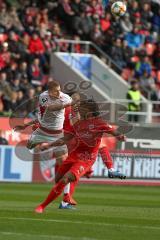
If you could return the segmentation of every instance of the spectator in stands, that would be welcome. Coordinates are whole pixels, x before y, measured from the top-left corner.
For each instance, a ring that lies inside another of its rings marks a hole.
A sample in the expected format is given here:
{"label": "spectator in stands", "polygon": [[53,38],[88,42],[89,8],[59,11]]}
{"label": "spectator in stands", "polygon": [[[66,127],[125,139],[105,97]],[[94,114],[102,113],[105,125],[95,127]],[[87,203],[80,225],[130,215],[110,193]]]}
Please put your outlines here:
{"label": "spectator in stands", "polygon": [[5,111],[7,111],[13,114],[14,114],[14,112],[18,105],[18,101],[17,96],[18,98],[17,92],[13,91],[11,95],[11,98],[9,99],[5,99],[4,102]]}
{"label": "spectator in stands", "polygon": [[1,72],[0,75],[0,88],[1,90],[5,96],[5,98],[10,99],[12,95],[12,91],[10,86],[7,80],[7,76],[6,72]]}
{"label": "spectator in stands", "polygon": [[33,63],[30,65],[29,70],[29,75],[30,81],[31,81],[33,85],[41,85],[42,83],[43,77],[43,73],[42,69],[40,65],[40,61],[39,58],[34,58]]}
{"label": "spectator in stands", "polygon": [[[81,53],[82,51],[81,45],[78,43],[76,44],[74,44],[72,48],[73,48],[72,51],[76,53]],[[74,35],[74,38],[73,39],[78,42],[79,40],[80,42],[80,37],[78,35]]]}
{"label": "spectator in stands", "polygon": [[114,17],[114,20],[112,17],[112,23],[111,28],[113,32],[114,38],[114,39],[119,38],[125,37],[124,36],[124,34],[123,34],[121,29],[119,17]]}
{"label": "spectator in stands", "polygon": [[124,56],[122,46],[122,40],[118,38],[114,43],[114,44],[111,49],[111,55],[114,60],[117,64],[119,66],[123,68],[123,66],[124,68],[126,64],[123,57]]}
{"label": "spectator in stands", "polygon": [[17,78],[19,73],[18,68],[18,63],[17,65],[16,61],[12,60],[12,61],[8,67],[6,69],[7,76],[7,80],[10,82],[12,82],[12,80]]}
{"label": "spectator in stands", "polygon": [[55,49],[56,51],[56,44],[54,40],[53,39],[52,33],[49,31],[48,30],[45,34],[44,41],[43,39],[44,46],[46,50],[45,54],[46,56],[47,58],[48,56],[48,63],[49,61],[49,57],[50,53],[54,51]]}
{"label": "spectator in stands", "polygon": [[0,70],[4,69],[6,65],[5,61],[4,60],[2,55],[0,53]]}
{"label": "spectator in stands", "polygon": [[2,48],[0,54],[0,55],[3,60],[3,64],[4,64],[2,69],[6,68],[9,64],[11,60],[11,54],[8,48],[8,44],[9,43],[5,42],[2,44]]}
{"label": "spectator in stands", "polygon": [[131,21],[130,20],[130,16],[127,12],[120,20],[120,25],[123,33],[127,33],[132,31],[133,29],[133,25]]}
{"label": "spectator in stands", "polygon": [[112,22],[111,18],[112,18],[110,13],[106,12],[105,16],[103,18],[103,15],[100,19],[101,28],[102,32],[106,32],[111,26],[111,20]]}
{"label": "spectator in stands", "polygon": [[47,8],[43,8],[45,9],[40,10],[38,14],[36,16],[36,23],[37,27],[41,27],[40,26],[42,23],[47,30],[49,26],[48,12],[48,9]]}
{"label": "spectator in stands", "polygon": [[132,58],[134,53],[133,49],[128,46],[128,42],[125,40],[123,40],[122,45],[123,54],[123,58],[126,63],[127,67],[132,67],[133,63],[132,65]]}
{"label": "spectator in stands", "polygon": [[17,10],[15,6],[11,6],[8,13],[8,18],[9,16],[11,23],[12,21],[12,28],[18,33],[22,33],[20,32],[24,31],[24,28],[21,22],[17,13]]}
{"label": "spectator in stands", "polygon": [[139,2],[135,0],[131,0],[129,5],[128,6],[128,10],[130,14],[131,18],[131,20],[133,23],[135,19],[135,15],[140,12]]}
{"label": "spectator in stands", "polygon": [[69,0],[60,0],[60,4],[58,6],[58,10],[57,8],[58,14],[60,17],[65,23],[69,31],[71,24],[72,26],[73,17],[75,14],[72,9],[70,4]]}
{"label": "spectator in stands", "polygon": [[146,92],[148,96],[145,97],[147,97],[151,100],[153,101],[157,101],[158,99],[156,88],[155,81],[153,77],[146,71],[144,71],[142,76],[140,78],[140,88],[145,91],[145,94]]}
{"label": "spectator in stands", "polygon": [[2,26],[7,30],[11,29],[13,21],[12,20],[9,16],[8,13],[7,9],[7,5],[4,3],[3,3],[1,8],[0,11],[0,25]]}
{"label": "spectator in stands", "polygon": [[26,96],[28,91],[28,90],[34,86],[30,83],[30,82],[28,78],[22,78],[21,81],[21,89]]}
{"label": "spectator in stands", "polygon": [[97,43],[95,44],[102,45],[103,41],[103,35],[101,30],[100,23],[99,25],[98,23],[94,25],[94,28],[92,33],[91,34],[91,39],[94,43],[95,42]]}
{"label": "spectator in stands", "polygon": [[81,0],[75,0],[71,1],[71,5],[70,3],[71,8],[75,15],[76,16],[80,16],[82,11],[83,11],[85,5],[84,4]]}
{"label": "spectator in stands", "polygon": [[152,19],[153,14],[151,10],[151,4],[150,4],[146,2],[142,5],[141,16],[141,20],[143,24],[146,24],[147,22],[151,22],[151,17]]}
{"label": "spectator in stands", "polygon": [[52,31],[53,36],[55,39],[60,38],[64,37],[63,36],[62,31],[59,24],[56,22],[55,24],[54,22],[53,29],[53,33]]}
{"label": "spectator in stands", "polygon": [[0,116],[3,116],[4,112],[4,106],[3,97],[3,93],[1,89],[0,90]]}
{"label": "spectator in stands", "polygon": [[160,41],[159,41],[156,46],[153,56],[153,60],[156,68],[159,70],[160,70]]}
{"label": "spectator in stands", "polygon": [[14,79],[12,81],[12,86],[11,86],[13,91],[17,92],[21,90],[20,83],[20,79],[18,78]]}
{"label": "spectator in stands", "polygon": [[151,19],[152,24],[153,32],[157,32],[160,33],[160,6],[156,11],[154,15],[152,17],[152,21]]}
{"label": "spectator in stands", "polygon": [[82,37],[82,39],[88,38],[90,35],[93,29],[94,25],[94,24],[90,16],[86,16],[88,15],[86,13],[82,11],[80,17],[77,17],[79,16],[74,17],[73,26],[73,30]]}
{"label": "spectator in stands", "polygon": [[[136,114],[137,111],[138,113],[141,109],[141,104],[140,102],[141,98],[141,94],[139,89],[139,85],[138,82],[134,81],[131,82],[131,88],[128,90],[126,98],[127,96],[127,98],[130,102],[128,104],[128,111],[132,113],[131,115],[130,113],[128,120],[134,122],[138,122],[139,120],[139,115]],[[134,113],[135,111],[135,115]]]}
{"label": "spectator in stands", "polygon": [[103,3],[101,3],[96,0],[92,0],[87,6],[85,11],[88,17],[89,16],[93,18],[94,21],[94,19],[98,19],[102,16],[104,15],[102,4]]}
{"label": "spectator in stands", "polygon": [[19,106],[19,110],[18,113],[20,117],[25,117],[27,114],[26,108],[26,104],[25,104],[27,100],[27,99],[24,94],[23,91],[19,90],[17,93],[17,106]]}
{"label": "spectator in stands", "polygon": [[138,33],[139,29],[138,28],[134,28],[132,32],[131,33],[127,33],[125,36],[125,40],[128,42],[128,46],[135,49],[136,48],[137,48],[141,47],[144,42],[144,37]]}
{"label": "spectator in stands", "polygon": [[136,64],[135,72],[136,76],[140,77],[141,76],[145,73],[143,72],[147,72],[148,76],[149,75],[151,74],[151,70],[152,70],[151,64],[149,60],[148,56],[145,56],[141,58]]}
{"label": "spectator in stands", "polygon": [[44,45],[37,32],[34,32],[31,38],[30,39],[29,45],[28,47],[29,53],[33,56],[31,57],[38,56],[36,57],[40,58],[42,64],[45,64],[46,60],[45,62],[45,55],[44,57],[45,50]]}
{"label": "spectator in stands", "polygon": [[27,112],[28,116],[29,117],[34,118],[36,116],[37,112],[37,105],[38,101],[36,100],[38,100],[36,95],[35,94],[35,90],[36,89],[32,88],[28,90],[27,99],[27,103],[26,101],[25,108]]}
{"label": "spectator in stands", "polygon": [[24,61],[20,63],[18,70],[18,78],[21,79],[27,79],[28,77],[28,65],[26,61]]}
{"label": "spectator in stands", "polygon": [[16,60],[20,59],[21,55],[20,56],[20,51],[19,47],[20,47],[18,39],[19,38],[17,34],[13,31],[10,31],[9,36],[8,42],[9,50],[11,53],[12,58],[16,59]]}

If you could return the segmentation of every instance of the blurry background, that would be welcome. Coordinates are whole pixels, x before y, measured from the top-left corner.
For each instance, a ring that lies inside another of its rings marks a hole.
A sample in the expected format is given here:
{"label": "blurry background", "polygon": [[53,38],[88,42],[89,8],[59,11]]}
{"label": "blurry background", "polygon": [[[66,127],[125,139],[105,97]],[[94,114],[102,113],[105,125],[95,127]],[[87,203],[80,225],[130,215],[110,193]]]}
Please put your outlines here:
{"label": "blurry background", "polygon": [[[0,145],[0,181],[7,181],[25,182],[38,181],[51,181],[54,177],[54,162],[35,162],[31,159],[24,161],[19,160],[15,153],[15,147],[18,142],[28,138],[28,134],[15,133],[12,129],[16,118],[36,118],[37,97],[46,87],[47,82],[53,79],[60,81],[63,91],[79,90],[105,104],[104,110],[108,111],[107,120],[115,124],[119,121],[119,117],[125,112],[123,120],[132,122],[134,129],[130,132],[126,143],[119,145],[112,139],[106,139],[115,161],[115,167],[125,173],[128,178],[145,179],[160,179],[160,136],[159,132],[160,122],[160,2],[155,0],[127,0],[127,6],[128,10],[125,16],[120,18],[112,16],[109,5],[104,7],[101,0],[67,0],[51,1],[0,0]],[[99,157],[94,167],[94,176],[99,177],[108,176]]]}

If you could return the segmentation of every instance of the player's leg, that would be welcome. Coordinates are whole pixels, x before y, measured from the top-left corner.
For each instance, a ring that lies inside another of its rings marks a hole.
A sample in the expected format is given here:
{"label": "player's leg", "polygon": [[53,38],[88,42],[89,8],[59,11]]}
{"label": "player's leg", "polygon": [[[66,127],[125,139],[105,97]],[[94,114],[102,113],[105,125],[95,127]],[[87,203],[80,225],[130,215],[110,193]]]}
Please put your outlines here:
{"label": "player's leg", "polygon": [[111,178],[117,178],[124,179],[127,177],[124,174],[114,169],[113,159],[112,158],[110,152],[109,152],[107,147],[106,146],[102,146],[99,150],[99,152],[103,161],[105,165],[108,169],[108,177]]}
{"label": "player's leg", "polygon": [[[55,176],[57,175],[58,171],[62,164],[67,158],[68,154],[67,148],[65,146],[61,148],[61,151],[59,151],[59,150],[55,152],[56,161],[55,168]],[[64,196],[69,196],[70,188],[70,183],[68,183],[64,188]]]}
{"label": "player's leg", "polygon": [[49,194],[45,200],[35,209],[35,212],[39,213],[43,213],[44,209],[54,200],[61,194],[64,189],[64,188],[71,180],[71,178],[69,174],[65,174],[68,172],[72,165],[72,163],[63,163],[59,169],[58,173],[57,174],[55,179],[56,183],[54,187],[51,190]]}
{"label": "player's leg", "polygon": [[70,194],[63,198],[63,200],[60,205],[60,208],[64,208],[63,205],[65,206],[66,202],[67,203],[70,205],[76,205],[77,203],[73,198],[72,196],[74,192],[80,178],[82,176],[91,168],[91,165],[87,166],[89,165],[85,162],[77,162],[79,161],[75,162],[72,166],[69,171],[75,176],[75,180],[70,182]]}
{"label": "player's leg", "polygon": [[[69,190],[68,188],[66,192],[66,189],[65,189],[64,190],[63,202],[69,203],[69,204],[73,205],[77,205],[77,203],[73,197],[73,194],[78,183],[77,179],[76,181],[69,183],[70,185]],[[67,183],[66,187],[64,188],[66,188],[68,184]]]}

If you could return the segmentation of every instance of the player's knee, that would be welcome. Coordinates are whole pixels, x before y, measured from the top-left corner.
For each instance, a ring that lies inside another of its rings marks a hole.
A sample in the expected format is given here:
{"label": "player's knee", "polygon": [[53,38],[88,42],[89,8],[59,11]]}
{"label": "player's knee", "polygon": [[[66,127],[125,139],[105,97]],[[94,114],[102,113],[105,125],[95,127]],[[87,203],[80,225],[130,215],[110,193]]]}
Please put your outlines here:
{"label": "player's knee", "polygon": [[57,173],[55,176],[55,183],[56,183],[63,177],[61,175]]}
{"label": "player's knee", "polygon": [[76,180],[76,176],[75,175],[71,173],[70,178],[70,182],[74,182]]}
{"label": "player's knee", "polygon": [[72,173],[67,173],[62,179],[62,181],[66,184],[70,182],[72,182],[76,180],[76,178],[74,174]]}
{"label": "player's knee", "polygon": [[72,173],[68,173],[68,178],[69,182],[72,182],[76,180],[76,178],[74,174]]}

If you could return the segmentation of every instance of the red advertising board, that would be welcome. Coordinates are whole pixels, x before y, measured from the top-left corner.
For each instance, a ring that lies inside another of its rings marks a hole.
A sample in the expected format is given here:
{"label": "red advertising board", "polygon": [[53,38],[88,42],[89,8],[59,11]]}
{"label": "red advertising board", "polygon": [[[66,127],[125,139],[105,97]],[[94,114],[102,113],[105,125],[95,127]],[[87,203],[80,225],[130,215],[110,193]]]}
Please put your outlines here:
{"label": "red advertising board", "polygon": [[[24,140],[28,139],[28,137],[31,132],[31,128],[27,128],[27,131],[17,132],[16,133],[13,129],[15,126],[23,123],[23,119],[19,119],[13,118],[12,119],[8,118],[0,118],[0,128],[2,135],[9,143],[9,145],[15,145],[20,142]],[[29,119],[25,119],[25,122],[31,121]]]}

